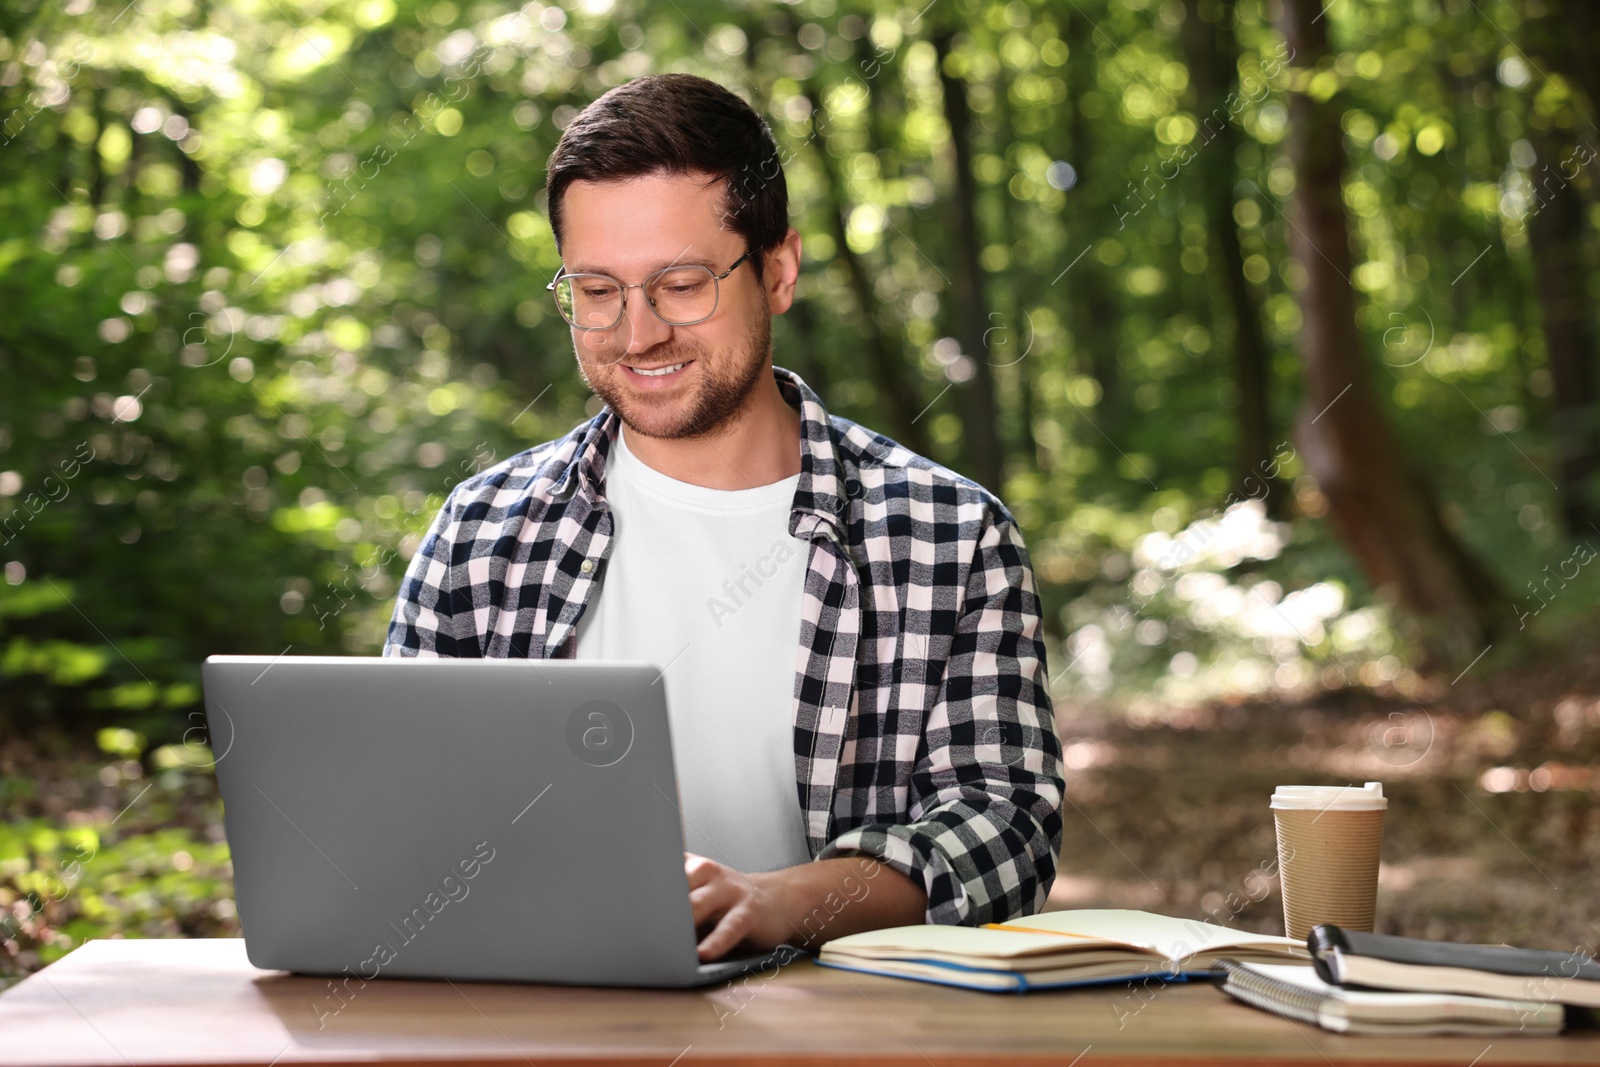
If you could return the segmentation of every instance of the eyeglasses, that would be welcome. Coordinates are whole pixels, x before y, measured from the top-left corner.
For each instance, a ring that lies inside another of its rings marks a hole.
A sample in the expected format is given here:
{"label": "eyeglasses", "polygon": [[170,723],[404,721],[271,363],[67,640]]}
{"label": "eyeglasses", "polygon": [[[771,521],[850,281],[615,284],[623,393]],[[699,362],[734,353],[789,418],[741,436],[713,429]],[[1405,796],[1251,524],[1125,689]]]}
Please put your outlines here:
{"label": "eyeglasses", "polygon": [[719,282],[755,253],[752,247],[720,275],[701,265],[669,266],[652,273],[641,283],[626,285],[607,275],[595,273],[566,274],[564,266],[547,288],[554,293],[557,306],[566,321],[579,330],[606,330],[615,327],[624,315],[627,289],[640,288],[653,314],[670,325],[689,325],[706,320],[715,312],[719,297]]}

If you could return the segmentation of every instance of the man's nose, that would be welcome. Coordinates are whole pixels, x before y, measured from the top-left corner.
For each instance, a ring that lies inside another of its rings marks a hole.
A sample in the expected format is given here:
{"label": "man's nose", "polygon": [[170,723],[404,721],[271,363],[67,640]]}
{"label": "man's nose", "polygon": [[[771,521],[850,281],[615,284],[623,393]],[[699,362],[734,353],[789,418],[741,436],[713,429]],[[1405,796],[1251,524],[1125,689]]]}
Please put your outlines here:
{"label": "man's nose", "polygon": [[672,327],[660,319],[650,306],[643,290],[635,290],[628,293],[625,303],[623,320],[619,324],[618,329],[625,332],[625,353],[631,355],[645,351],[669,338]]}

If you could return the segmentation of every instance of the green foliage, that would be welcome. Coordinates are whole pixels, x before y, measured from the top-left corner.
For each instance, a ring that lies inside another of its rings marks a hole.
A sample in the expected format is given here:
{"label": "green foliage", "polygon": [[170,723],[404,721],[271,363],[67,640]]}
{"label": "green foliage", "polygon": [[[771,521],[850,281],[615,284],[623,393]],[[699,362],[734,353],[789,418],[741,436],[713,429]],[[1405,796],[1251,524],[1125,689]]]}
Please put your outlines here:
{"label": "green foliage", "polygon": [[[1534,295],[1526,223],[1537,181],[1529,136],[1577,127],[1589,112],[1572,84],[1527,62],[1511,1],[1327,4],[1333,59],[1315,71],[1296,70],[1262,0],[941,1],[922,9],[843,0],[648,5],[630,0],[197,4],[182,0],[99,5],[77,0],[0,10],[0,738],[59,725],[165,782],[198,768],[199,662],[210,653],[377,653],[408,556],[452,485],[596,412],[544,285],[560,265],[540,194],[545,159],[575,111],[629,77],[667,69],[708,75],[758,103],[779,141],[804,252],[799,306],[775,323],[775,361],[803,374],[839,413],[914,441],[956,469],[973,470],[963,398],[977,360],[992,370],[1007,501],[1023,525],[1044,596],[1051,671],[1063,697],[1193,699],[1258,680],[1391,679],[1409,645],[1322,521],[1328,506],[1304,460],[1286,465],[1290,502],[1274,557],[1188,563],[1141,593],[1141,549],[1221,516],[1237,478],[1239,326],[1225,300],[1216,232],[1231,225],[1266,345],[1271,444],[1286,448],[1300,405],[1301,269],[1290,256],[1287,88],[1294,79],[1341,112],[1359,314],[1375,388],[1453,530],[1546,627],[1593,608],[1592,585],[1540,584],[1573,552],[1557,526],[1551,378]],[[37,810],[25,780],[6,776],[0,891],[44,916],[21,950],[46,956],[97,931],[217,930],[226,856],[203,827]],[[951,288],[957,179],[941,74],[967,92],[985,321],[982,351],[962,352]],[[1341,606],[1303,633],[1263,633],[1216,606],[1333,589]],[[1199,99],[1184,34],[1232,30],[1236,91],[1218,112]],[[887,396],[861,353],[880,335],[899,384]],[[58,874],[94,831],[95,858],[75,881]],[[883,424],[890,399],[908,413],[903,428]],[[1216,174],[1232,218],[1217,218]]]}
{"label": "green foliage", "polygon": [[[128,731],[102,730],[102,748],[117,757],[111,763],[37,761],[20,745],[0,754],[7,775],[0,777],[0,803],[8,817],[0,826],[0,985],[57,958],[93,937],[236,936],[228,846],[222,836],[221,809],[209,771],[209,753],[153,760],[157,774],[149,779],[137,759],[140,739]],[[50,792],[41,796],[34,786],[42,778]],[[76,797],[73,809],[62,812],[59,803]]]}
{"label": "green foliage", "polygon": [[[917,433],[936,460],[968,463],[957,383],[975,358],[992,365],[1012,504],[1039,559],[1053,640],[1068,637],[1067,605],[1106,586],[1100,565],[1175,501],[1186,521],[1223,503],[1235,444],[1234,324],[1221,305],[1204,178],[1219,121],[1237,133],[1233,216],[1270,349],[1271,418],[1284,442],[1298,401],[1296,267],[1286,252],[1285,90],[1293,58],[1254,0],[1237,4],[1238,90],[1219,115],[1201,110],[1182,44],[1187,20],[1221,21],[1230,5],[951,3],[916,12],[847,3],[529,6],[375,1],[341,9],[204,7],[152,0],[126,11],[42,7],[0,18],[4,150],[0,152],[0,514],[12,587],[0,587],[0,719],[133,724],[175,742],[198,695],[196,663],[212,652],[376,652],[408,552],[458,479],[568,428],[594,409],[542,284],[560,266],[539,193],[543,162],[569,115],[609,87],[649,70],[690,70],[760,101],[781,144],[804,248],[803,307],[777,321],[776,359],[813,380],[839,412],[883,428],[878,388],[856,353],[868,326],[886,332]],[[1356,282],[1380,391],[1462,535],[1515,589],[1559,550],[1550,483],[1549,379],[1530,312],[1516,145],[1530,113],[1571,119],[1571,90],[1524,69],[1496,25],[1515,26],[1509,4],[1458,12],[1427,4],[1333,6],[1327,17],[1337,56],[1311,89],[1340,95],[1351,165],[1344,194],[1358,239]],[[973,164],[990,321],[983,354],[949,347],[952,171],[936,41],[953,30],[944,72],[963,79],[974,118]],[[837,235],[867,273],[876,308],[860,308]],[[1329,577],[1365,598],[1362,578],[1331,558]],[[1090,532],[1084,518],[1105,511],[1118,536]],[[1302,470],[1295,491],[1314,502],[1315,482]]]}

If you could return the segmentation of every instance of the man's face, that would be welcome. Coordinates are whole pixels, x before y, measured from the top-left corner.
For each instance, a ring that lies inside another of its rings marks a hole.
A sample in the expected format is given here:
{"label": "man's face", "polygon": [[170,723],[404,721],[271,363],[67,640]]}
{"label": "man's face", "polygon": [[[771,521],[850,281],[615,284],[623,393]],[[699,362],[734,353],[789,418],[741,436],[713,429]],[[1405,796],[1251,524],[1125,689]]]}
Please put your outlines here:
{"label": "man's face", "polygon": [[[718,306],[708,319],[689,325],[668,325],[651,310],[640,288],[627,289],[624,317],[608,330],[571,330],[583,380],[638,434],[661,438],[684,438],[710,433],[735,416],[768,370],[772,319],[767,294],[748,260],[719,282]],[[620,181],[574,181],[564,192],[563,258],[567,273],[604,273],[627,285],[642,283],[650,273],[670,265],[702,263],[719,275],[748,250],[744,237],[722,225],[722,182],[707,185],[707,175],[657,175]],[[656,377],[639,372],[679,367]]]}

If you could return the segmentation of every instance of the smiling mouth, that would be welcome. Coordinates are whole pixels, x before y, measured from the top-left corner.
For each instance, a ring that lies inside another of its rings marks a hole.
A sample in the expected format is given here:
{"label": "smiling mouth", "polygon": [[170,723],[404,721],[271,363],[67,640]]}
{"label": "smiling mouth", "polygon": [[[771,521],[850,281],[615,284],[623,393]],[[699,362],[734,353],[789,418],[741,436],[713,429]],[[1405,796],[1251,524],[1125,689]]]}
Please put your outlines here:
{"label": "smiling mouth", "polygon": [[693,361],[684,361],[679,363],[664,366],[656,368],[646,369],[628,366],[628,370],[641,376],[650,377],[664,376],[680,370]]}

